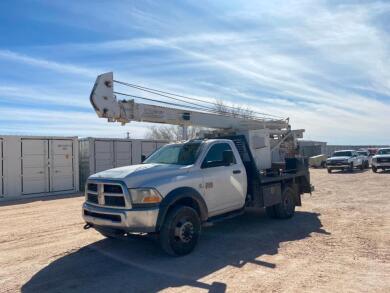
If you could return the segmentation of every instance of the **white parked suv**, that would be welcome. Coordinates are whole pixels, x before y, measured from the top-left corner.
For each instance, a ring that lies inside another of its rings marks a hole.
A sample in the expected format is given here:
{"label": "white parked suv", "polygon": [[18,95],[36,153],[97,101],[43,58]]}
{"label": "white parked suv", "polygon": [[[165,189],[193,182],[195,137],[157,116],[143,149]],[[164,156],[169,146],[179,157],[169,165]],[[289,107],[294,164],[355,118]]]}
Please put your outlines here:
{"label": "white parked suv", "polygon": [[334,170],[347,170],[351,172],[353,172],[354,168],[360,168],[362,171],[364,168],[364,166],[362,158],[355,150],[341,150],[333,153],[333,155],[329,158],[328,158],[326,162],[328,173],[331,173],[333,169]]}
{"label": "white parked suv", "polygon": [[380,148],[377,153],[372,159],[372,171],[376,173],[378,169],[383,169],[381,170],[390,169],[390,148]]}

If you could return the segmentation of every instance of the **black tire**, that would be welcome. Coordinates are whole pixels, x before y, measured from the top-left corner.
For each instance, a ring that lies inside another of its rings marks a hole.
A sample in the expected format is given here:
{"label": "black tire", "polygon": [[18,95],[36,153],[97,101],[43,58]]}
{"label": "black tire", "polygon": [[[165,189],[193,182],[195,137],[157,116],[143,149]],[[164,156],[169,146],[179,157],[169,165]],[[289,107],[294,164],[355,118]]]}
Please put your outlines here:
{"label": "black tire", "polygon": [[368,169],[369,169],[369,163],[370,162],[366,161],[365,168]]}
{"label": "black tire", "polygon": [[364,170],[365,167],[363,162],[360,166],[360,170]]}
{"label": "black tire", "polygon": [[174,256],[180,256],[188,254],[193,251],[198,241],[201,230],[201,221],[199,215],[193,208],[186,206],[175,206],[168,214],[160,230],[160,244],[163,250],[167,253]]}
{"label": "black tire", "polygon": [[282,202],[276,205],[275,206],[275,210],[277,218],[281,219],[285,219],[290,218],[294,215],[295,211],[295,198],[293,189],[292,189],[288,187],[283,191],[282,198]]}
{"label": "black tire", "polygon": [[332,169],[328,168],[327,167],[327,171],[328,173],[332,173]]}
{"label": "black tire", "polygon": [[327,162],[323,161],[321,163],[321,168],[326,168],[327,166],[326,167],[326,163]]}
{"label": "black tire", "polygon": [[266,208],[266,213],[269,218],[273,219],[277,218],[276,212],[275,209],[275,205],[267,207]]}
{"label": "black tire", "polygon": [[349,167],[348,170],[348,171],[352,173],[353,171],[354,173],[354,169],[353,162],[351,162]]}
{"label": "black tire", "polygon": [[375,173],[377,173],[377,168],[374,166],[372,166],[372,171]]}

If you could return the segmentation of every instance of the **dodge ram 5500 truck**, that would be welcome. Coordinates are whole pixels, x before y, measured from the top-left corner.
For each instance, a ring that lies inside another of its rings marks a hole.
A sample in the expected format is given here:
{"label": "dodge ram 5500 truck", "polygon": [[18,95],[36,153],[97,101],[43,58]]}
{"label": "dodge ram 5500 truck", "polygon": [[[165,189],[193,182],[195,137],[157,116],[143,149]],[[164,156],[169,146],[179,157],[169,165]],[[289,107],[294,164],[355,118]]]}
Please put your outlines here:
{"label": "dodge ram 5500 truck", "polygon": [[[98,76],[90,96],[91,103],[98,117],[105,118],[110,122],[118,122],[124,124],[134,121],[177,125],[182,127],[184,138],[187,126],[198,126],[208,128],[199,139],[166,145],[154,153],[141,164],[104,171],[91,176],[87,181],[83,211],[86,228],[92,227],[108,237],[134,233],[151,233],[158,234],[163,249],[168,253],[174,255],[183,255],[192,251],[197,243],[203,224],[221,220],[243,213],[246,207],[266,208],[268,215],[274,218],[288,218],[294,216],[295,205],[301,205],[301,194],[311,192],[311,188],[307,162],[299,158],[297,139],[303,137],[304,129],[292,130],[288,118],[269,118],[258,112],[240,113],[215,110],[216,104],[195,98],[191,98],[115,80],[111,71]],[[115,90],[114,83],[118,88],[142,91],[142,96]],[[133,99],[117,99],[119,96]],[[139,103],[143,99],[148,103]]]}
{"label": "dodge ram 5500 truck", "polygon": [[354,168],[359,168],[362,170],[364,169],[364,165],[362,157],[354,150],[342,150],[338,151],[335,151],[331,157],[327,159],[326,164],[328,173],[330,173],[334,170],[347,170],[351,172],[353,172]]}
{"label": "dodge ram 5500 truck", "polygon": [[266,208],[267,214],[273,218],[285,219],[294,216],[295,206],[301,206],[301,194],[312,192],[307,161],[296,159],[286,159],[284,171],[271,175],[262,175],[257,167],[245,136],[239,135],[212,139],[200,139],[166,145],[151,154],[142,164],[122,167],[101,172],[91,176],[87,181],[83,209],[83,217],[86,223],[86,228],[92,227],[108,238],[129,233],[158,233],[162,248],[170,255],[185,255],[193,250],[199,238],[203,224],[242,214],[246,207]]}

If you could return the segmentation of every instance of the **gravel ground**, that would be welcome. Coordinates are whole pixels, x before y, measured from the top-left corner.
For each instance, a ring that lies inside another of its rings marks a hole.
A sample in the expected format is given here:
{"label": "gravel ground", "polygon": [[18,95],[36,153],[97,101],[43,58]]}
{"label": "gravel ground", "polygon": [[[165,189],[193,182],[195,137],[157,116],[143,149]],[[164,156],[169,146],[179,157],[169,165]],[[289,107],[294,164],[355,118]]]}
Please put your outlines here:
{"label": "gravel ground", "polygon": [[269,220],[262,211],[249,211],[243,216],[223,222],[205,229],[197,249],[190,255],[179,258],[172,258],[161,252],[154,239],[147,238],[118,240],[105,239],[92,229],[86,231],[82,229],[81,209],[82,197],[66,197],[58,199],[28,201],[15,204],[6,203],[0,204],[0,292],[28,292],[147,292],[161,291],[238,292],[390,292],[390,173],[375,174],[370,171],[326,174],[326,170],[312,170],[312,181],[316,188],[312,196],[306,194],[303,199],[303,207],[299,207],[294,218],[289,220]]}

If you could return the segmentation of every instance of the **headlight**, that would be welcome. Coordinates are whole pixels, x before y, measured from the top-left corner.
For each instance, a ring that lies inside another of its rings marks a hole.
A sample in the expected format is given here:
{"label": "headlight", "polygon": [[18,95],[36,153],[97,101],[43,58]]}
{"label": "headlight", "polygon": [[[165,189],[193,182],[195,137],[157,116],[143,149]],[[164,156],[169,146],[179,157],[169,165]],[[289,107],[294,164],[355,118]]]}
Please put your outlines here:
{"label": "headlight", "polygon": [[157,203],[161,202],[162,198],[158,191],[156,189],[150,188],[140,188],[138,189],[129,189],[129,192],[131,196],[132,203],[135,204],[150,204]]}

